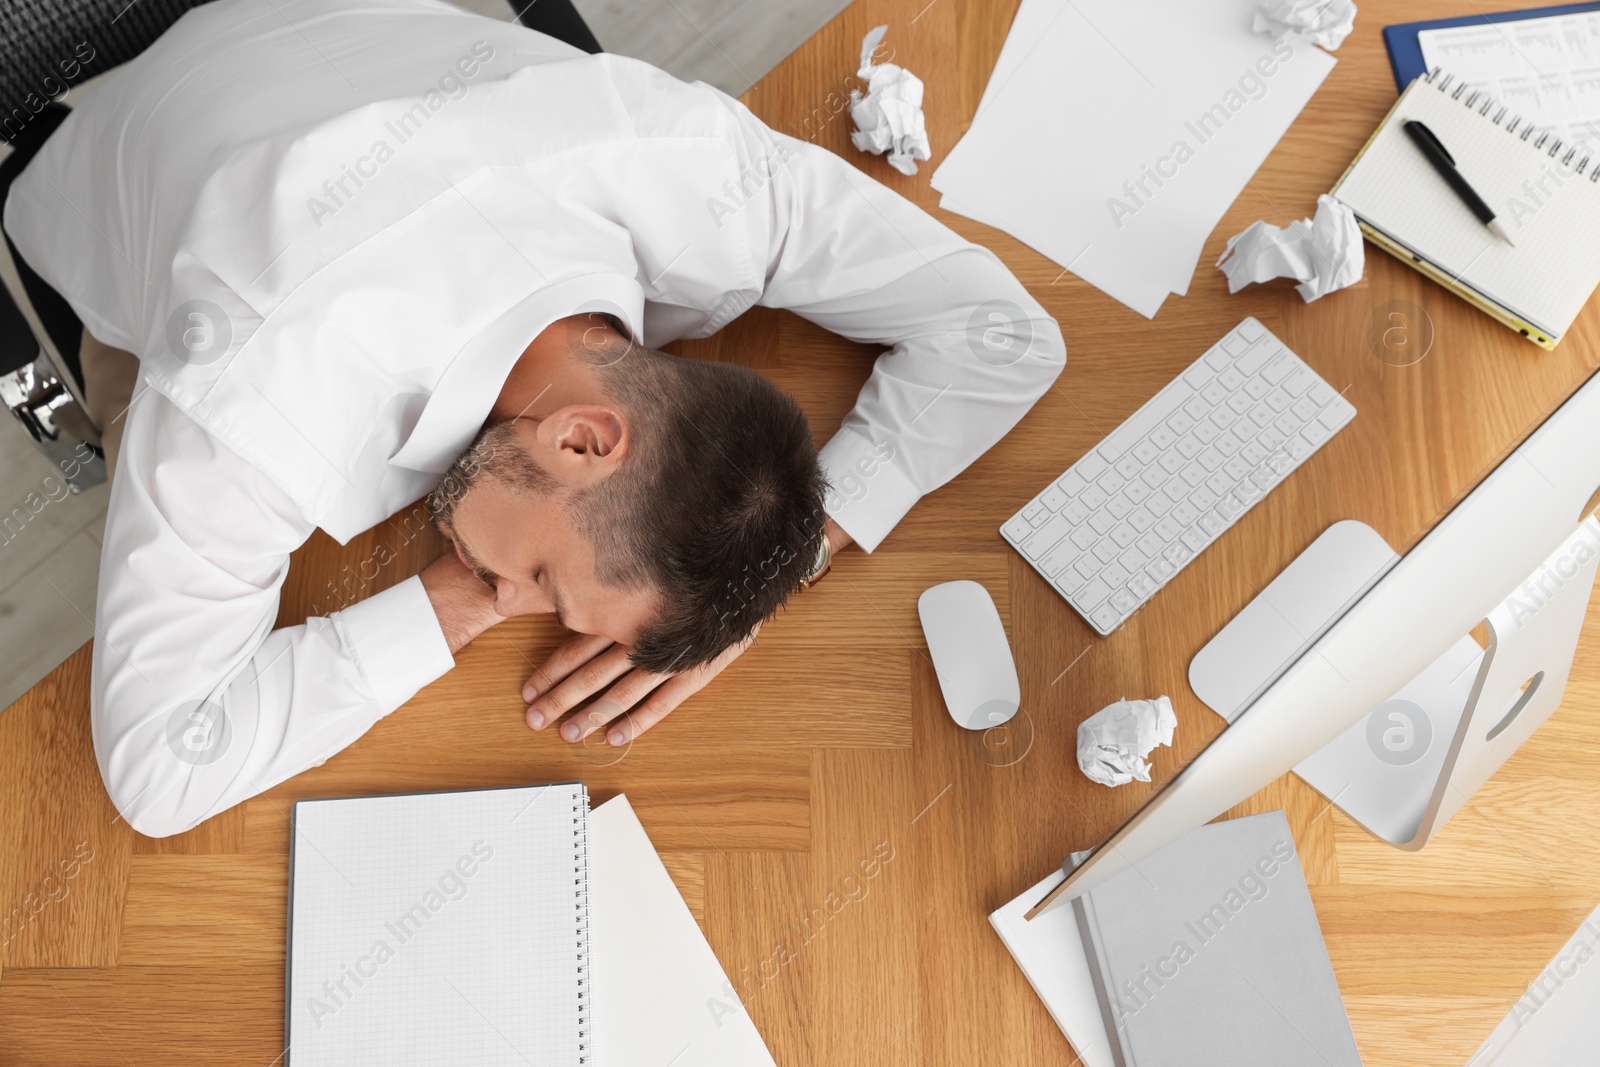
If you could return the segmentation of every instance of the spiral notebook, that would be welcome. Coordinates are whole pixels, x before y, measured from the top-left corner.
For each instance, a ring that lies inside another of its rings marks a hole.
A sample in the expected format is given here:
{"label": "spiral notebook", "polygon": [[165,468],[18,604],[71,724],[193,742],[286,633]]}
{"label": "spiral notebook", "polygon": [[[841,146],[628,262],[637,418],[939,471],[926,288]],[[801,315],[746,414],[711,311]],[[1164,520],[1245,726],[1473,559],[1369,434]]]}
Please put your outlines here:
{"label": "spiral notebook", "polygon": [[[1351,208],[1367,238],[1542,346],[1554,349],[1600,280],[1600,149],[1569,143],[1526,122],[1492,98],[1437,70],[1412,82],[1332,191],[1334,196]],[[1401,129],[1406,119],[1424,121],[1448,150],[1461,173],[1485,200],[1516,243],[1513,247],[1495,237],[1453,192]]]}
{"label": "spiral notebook", "polygon": [[290,882],[285,1067],[470,1063],[480,1067],[593,1064],[589,991],[588,793],[581,782],[541,786],[303,801],[294,805]]}

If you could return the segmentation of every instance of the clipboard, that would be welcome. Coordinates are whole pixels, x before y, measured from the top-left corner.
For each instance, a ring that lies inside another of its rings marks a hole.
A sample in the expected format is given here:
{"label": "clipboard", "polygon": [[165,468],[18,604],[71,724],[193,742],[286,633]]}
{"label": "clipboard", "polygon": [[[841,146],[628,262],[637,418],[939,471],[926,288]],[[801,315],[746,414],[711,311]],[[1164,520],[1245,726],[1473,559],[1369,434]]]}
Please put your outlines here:
{"label": "clipboard", "polygon": [[1439,28],[1453,28],[1458,26],[1512,22],[1600,9],[1600,2],[1587,2],[1532,9],[1482,14],[1391,25],[1382,31],[1397,89],[1403,92],[1410,83],[1426,72],[1418,37],[1421,31]]}

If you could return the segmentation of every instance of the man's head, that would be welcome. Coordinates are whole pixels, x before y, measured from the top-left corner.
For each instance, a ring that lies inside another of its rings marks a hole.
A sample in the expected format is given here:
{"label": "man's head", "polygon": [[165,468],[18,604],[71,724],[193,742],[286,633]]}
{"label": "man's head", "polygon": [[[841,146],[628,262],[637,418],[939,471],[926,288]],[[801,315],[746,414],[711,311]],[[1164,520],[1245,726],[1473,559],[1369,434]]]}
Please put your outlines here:
{"label": "man's head", "polygon": [[686,360],[644,348],[615,335],[596,345],[590,333],[563,353],[580,381],[596,384],[591,403],[568,403],[536,419],[527,416],[488,425],[429,497],[430,513],[469,567],[496,590],[497,608],[504,615],[557,611],[564,626],[632,645],[634,665],[667,674],[699,666],[741,641],[783,604],[812,566],[823,532],[823,478],[805,416],[797,405],[758,373],[729,364]]}

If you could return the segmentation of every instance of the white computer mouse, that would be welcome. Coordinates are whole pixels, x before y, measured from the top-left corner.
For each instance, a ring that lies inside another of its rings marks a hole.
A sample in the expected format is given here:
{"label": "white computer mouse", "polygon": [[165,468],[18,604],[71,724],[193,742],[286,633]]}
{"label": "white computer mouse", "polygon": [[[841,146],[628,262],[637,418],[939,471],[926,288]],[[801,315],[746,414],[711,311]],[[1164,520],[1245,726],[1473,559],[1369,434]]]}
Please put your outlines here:
{"label": "white computer mouse", "polygon": [[918,598],[919,615],[948,712],[958,725],[971,730],[985,730],[1007,722],[1020,707],[1020,687],[1009,645],[997,608],[986,589],[977,582],[962,580],[932,586]]}

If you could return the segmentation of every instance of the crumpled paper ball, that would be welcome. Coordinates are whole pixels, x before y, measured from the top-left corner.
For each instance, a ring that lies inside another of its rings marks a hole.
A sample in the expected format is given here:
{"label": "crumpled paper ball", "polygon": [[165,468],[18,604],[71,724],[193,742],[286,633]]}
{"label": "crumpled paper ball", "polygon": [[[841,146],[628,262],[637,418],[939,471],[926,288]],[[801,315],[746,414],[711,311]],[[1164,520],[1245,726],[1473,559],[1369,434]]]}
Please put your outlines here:
{"label": "crumpled paper ball", "polygon": [[1364,242],[1353,212],[1338,200],[1324,193],[1319,198],[1315,218],[1295,221],[1286,229],[1259,220],[1230,239],[1216,266],[1227,276],[1230,294],[1249,284],[1290,276],[1299,282],[1296,289],[1307,304],[1329,293],[1357,283],[1364,272]]}
{"label": "crumpled paper ball", "polygon": [[1081,722],[1078,733],[1078,760],[1081,771],[1091,780],[1107,786],[1117,786],[1133,780],[1150,781],[1150,765],[1143,760],[1158,745],[1170,745],[1177,723],[1176,715],[1167,696],[1161,696],[1153,700],[1119,700]]}
{"label": "crumpled paper ball", "polygon": [[1253,31],[1267,33],[1276,40],[1292,37],[1318,45],[1328,50],[1336,50],[1352,30],[1357,8],[1351,0],[1262,0],[1253,22]]}
{"label": "crumpled paper ball", "polygon": [[871,57],[887,31],[887,24],[873,29],[864,37],[858,74],[869,86],[864,97],[859,90],[851,90],[851,115],[857,129],[850,137],[859,150],[876,154],[888,153],[888,163],[905,175],[917,174],[916,160],[929,160],[931,153],[922,107],[924,82],[895,64],[873,64]]}

